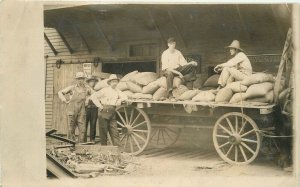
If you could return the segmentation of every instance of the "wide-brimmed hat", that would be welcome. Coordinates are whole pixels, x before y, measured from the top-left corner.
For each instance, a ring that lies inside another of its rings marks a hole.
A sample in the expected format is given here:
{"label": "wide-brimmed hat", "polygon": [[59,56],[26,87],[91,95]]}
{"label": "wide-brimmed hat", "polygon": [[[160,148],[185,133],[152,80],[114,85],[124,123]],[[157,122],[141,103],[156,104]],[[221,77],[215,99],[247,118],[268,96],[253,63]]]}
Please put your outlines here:
{"label": "wide-brimmed hat", "polygon": [[245,51],[240,47],[240,42],[237,40],[233,40],[231,44],[230,45],[225,47],[226,48],[232,48],[237,49],[241,51]]}
{"label": "wide-brimmed hat", "polygon": [[90,75],[88,75],[86,81],[87,82],[94,80],[94,81],[98,82],[99,81],[96,76]]}
{"label": "wide-brimmed hat", "polygon": [[118,80],[119,81],[120,80],[117,76],[116,74],[111,74],[108,79],[107,81],[108,85],[112,80]]}
{"label": "wide-brimmed hat", "polygon": [[86,76],[84,72],[77,72],[75,76],[76,79],[81,78],[86,78]]}

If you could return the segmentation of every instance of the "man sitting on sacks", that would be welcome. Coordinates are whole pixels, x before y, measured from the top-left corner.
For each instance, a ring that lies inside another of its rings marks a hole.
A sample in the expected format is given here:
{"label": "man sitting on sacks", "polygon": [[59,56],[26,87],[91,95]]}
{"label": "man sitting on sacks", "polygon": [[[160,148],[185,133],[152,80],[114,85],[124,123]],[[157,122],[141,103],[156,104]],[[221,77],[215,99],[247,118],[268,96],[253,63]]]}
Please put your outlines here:
{"label": "man sitting on sacks", "polygon": [[119,133],[117,127],[116,114],[115,109],[116,111],[116,106],[121,105],[122,102],[127,101],[127,96],[121,91],[117,88],[116,89],[118,82],[119,84],[119,80],[115,74],[111,74],[107,82],[109,86],[104,88],[93,94],[92,94],[90,98],[92,101],[98,108],[99,113],[98,114],[98,120],[100,135],[100,139],[101,145],[107,145],[107,132],[109,132],[112,140],[113,145],[117,146],[121,146],[120,144]]}
{"label": "man sitting on sacks", "polygon": [[237,40],[233,40],[233,42],[228,46],[225,48],[229,48],[230,54],[234,57],[224,63],[217,65],[214,69],[215,72],[219,72],[222,71],[219,78],[218,83],[219,85],[218,90],[224,87],[228,84],[235,81],[241,81],[245,78],[252,74],[252,67],[250,61],[246,55],[245,56],[244,50],[240,48],[240,42]]}
{"label": "man sitting on sacks", "polygon": [[195,75],[196,71],[197,62],[193,61],[192,61],[188,63],[179,50],[175,49],[176,45],[176,40],[172,37],[167,40],[168,44],[168,49],[163,52],[161,58],[162,66],[162,70],[167,80],[167,87],[168,97],[170,98],[172,97],[173,81],[175,75],[179,76],[184,82],[192,81],[196,79]]}

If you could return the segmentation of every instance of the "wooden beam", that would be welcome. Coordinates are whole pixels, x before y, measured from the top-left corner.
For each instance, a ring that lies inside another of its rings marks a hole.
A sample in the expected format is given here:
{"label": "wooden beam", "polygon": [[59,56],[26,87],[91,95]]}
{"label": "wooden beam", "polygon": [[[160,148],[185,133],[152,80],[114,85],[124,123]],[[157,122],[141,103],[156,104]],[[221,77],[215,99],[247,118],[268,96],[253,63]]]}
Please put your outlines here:
{"label": "wooden beam", "polygon": [[71,54],[75,51],[71,48],[71,47],[62,33],[58,27],[57,29],[56,29],[59,35],[66,46]]}
{"label": "wooden beam", "polygon": [[151,11],[152,10],[148,10],[148,14],[152,23],[154,24],[155,28],[159,33],[160,37],[162,41],[162,42],[166,43],[167,42],[162,33],[157,23],[156,24],[156,20],[155,20],[153,15]]}
{"label": "wooden beam", "polygon": [[236,5],[236,9],[240,20],[240,22],[242,26],[244,31],[247,35],[247,39],[251,39],[251,36],[245,24],[245,22],[240,10],[239,5]]}
{"label": "wooden beam", "polygon": [[187,47],[187,45],[182,35],[182,34],[179,29],[177,24],[176,23],[172,13],[169,9],[168,11],[167,11],[172,24],[173,24],[174,27],[180,39],[184,45],[184,47]]}
{"label": "wooden beam", "polygon": [[76,24],[71,23],[71,24],[76,32],[78,33],[81,39],[84,43],[90,55],[91,51],[92,52],[90,47],[89,46],[86,40],[82,34],[79,29],[76,25]]}
{"label": "wooden beam", "polygon": [[100,24],[97,20],[96,15],[93,14],[92,17],[94,23],[96,27],[96,29],[103,37],[107,45],[112,52],[114,49],[114,48],[109,40],[107,36],[103,30]]}
{"label": "wooden beam", "polygon": [[46,34],[47,33],[44,33],[44,37],[47,43],[56,57],[57,53],[58,55],[58,53],[50,41]]}

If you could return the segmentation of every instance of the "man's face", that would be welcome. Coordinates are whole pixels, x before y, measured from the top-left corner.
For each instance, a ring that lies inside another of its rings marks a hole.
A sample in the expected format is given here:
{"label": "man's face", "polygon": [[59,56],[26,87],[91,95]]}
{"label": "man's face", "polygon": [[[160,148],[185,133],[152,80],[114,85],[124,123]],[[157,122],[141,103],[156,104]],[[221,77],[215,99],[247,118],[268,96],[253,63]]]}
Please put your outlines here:
{"label": "man's face", "polygon": [[77,78],[77,83],[79,84],[83,84],[85,79],[83,78]]}
{"label": "man's face", "polygon": [[95,86],[96,82],[95,80],[90,80],[88,83],[89,86],[93,88]]}
{"label": "man's face", "polygon": [[173,50],[174,50],[176,46],[176,42],[170,42],[172,43],[168,43],[168,47]]}
{"label": "man's face", "polygon": [[117,85],[119,82],[118,80],[111,80],[113,81],[109,81],[111,82],[109,83],[112,88],[115,89]]}
{"label": "man's face", "polygon": [[237,51],[236,49],[232,48],[230,48],[230,53],[231,55],[235,55]]}

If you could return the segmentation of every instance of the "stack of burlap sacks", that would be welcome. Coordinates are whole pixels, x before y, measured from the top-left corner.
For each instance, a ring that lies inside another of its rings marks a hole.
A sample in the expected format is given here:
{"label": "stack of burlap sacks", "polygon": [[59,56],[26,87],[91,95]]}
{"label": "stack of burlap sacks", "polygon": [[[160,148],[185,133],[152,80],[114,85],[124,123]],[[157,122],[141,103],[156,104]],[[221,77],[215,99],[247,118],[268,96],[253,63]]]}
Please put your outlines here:
{"label": "stack of burlap sacks", "polygon": [[[238,103],[242,101],[257,102],[269,103],[273,102],[274,92],[273,94],[274,78],[271,74],[261,73],[256,73],[241,81],[234,82],[227,85],[226,87],[219,90],[214,89],[204,90],[206,89],[200,90],[196,89],[190,90],[187,88],[179,77],[175,77],[173,81],[173,89],[172,94],[176,100],[183,101],[208,102],[233,103]],[[143,72],[133,71],[121,78],[117,88],[124,92],[130,99],[138,99],[153,100],[157,101],[166,99],[168,97],[167,90],[166,77],[159,77],[155,72]],[[106,78],[103,80],[98,82],[95,88],[96,91],[108,86]],[[207,80],[206,82],[214,82],[213,85],[217,85],[217,77],[215,74],[214,77]],[[213,84],[210,83],[206,85]]]}

